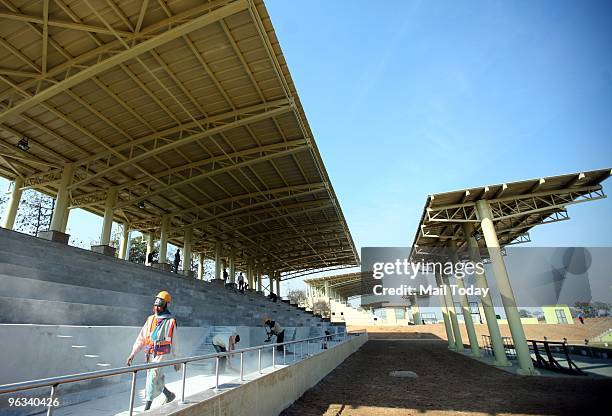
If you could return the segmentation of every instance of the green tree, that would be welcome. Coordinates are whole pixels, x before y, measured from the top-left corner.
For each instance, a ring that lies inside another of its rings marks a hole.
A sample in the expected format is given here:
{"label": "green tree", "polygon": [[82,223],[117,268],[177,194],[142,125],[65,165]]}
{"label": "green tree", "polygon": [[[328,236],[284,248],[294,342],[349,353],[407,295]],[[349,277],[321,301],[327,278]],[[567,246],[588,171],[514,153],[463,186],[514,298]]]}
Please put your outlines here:
{"label": "green tree", "polygon": [[[50,225],[55,203],[55,199],[32,189],[28,189],[23,192],[13,229],[20,232],[31,235],[37,235],[39,231],[43,231],[48,230]],[[0,205],[2,208],[2,215],[5,215],[6,208],[9,198],[6,194],[0,197]]]}

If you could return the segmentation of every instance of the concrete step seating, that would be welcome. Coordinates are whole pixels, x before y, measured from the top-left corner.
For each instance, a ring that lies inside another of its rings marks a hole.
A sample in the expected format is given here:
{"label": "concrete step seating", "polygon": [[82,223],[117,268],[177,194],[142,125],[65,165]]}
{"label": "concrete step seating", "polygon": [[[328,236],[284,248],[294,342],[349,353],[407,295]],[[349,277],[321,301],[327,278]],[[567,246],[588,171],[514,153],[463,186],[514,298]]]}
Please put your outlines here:
{"label": "concrete step seating", "polygon": [[161,290],[168,290],[173,296],[172,311],[184,326],[232,325],[256,326],[261,324],[261,316],[273,316],[287,326],[309,326],[321,324],[321,319],[283,302],[273,303],[262,295],[255,292],[240,293],[217,284],[198,280],[101,255],[90,251],[68,246],[0,228],[0,322],[5,323],[21,323],[83,325],[141,325],[145,317],[150,311],[154,294]]}

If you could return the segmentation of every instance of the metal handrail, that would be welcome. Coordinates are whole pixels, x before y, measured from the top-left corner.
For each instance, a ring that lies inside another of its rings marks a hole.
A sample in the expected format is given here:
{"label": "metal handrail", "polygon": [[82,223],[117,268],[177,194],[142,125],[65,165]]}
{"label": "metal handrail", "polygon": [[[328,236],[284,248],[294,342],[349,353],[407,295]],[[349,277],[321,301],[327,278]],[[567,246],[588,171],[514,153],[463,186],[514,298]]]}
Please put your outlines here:
{"label": "metal handrail", "polygon": [[[150,363],[113,369],[96,371],[29,381],[0,385],[0,395],[10,393],[46,387],[51,387],[50,403],[56,398],[59,385],[132,373],[129,415],[133,415],[133,411],[135,394],[136,376],[138,372],[158,368],[181,365],[183,370],[182,379],[182,388],[181,401],[184,402],[187,363],[215,359],[215,389],[219,388],[219,366],[220,358],[240,354],[240,381],[244,380],[243,356],[245,352],[258,351],[259,361],[258,370],[261,374],[261,351],[272,347],[273,357],[276,347],[294,344],[300,344],[300,349],[303,348],[301,344],[319,340],[331,340],[335,337],[341,335],[344,341],[349,335],[361,335],[361,332],[345,332],[279,343],[266,344],[237,350],[170,360],[157,363]],[[49,405],[46,415],[51,416],[53,411],[53,406]],[[271,367],[275,368],[274,360]]]}

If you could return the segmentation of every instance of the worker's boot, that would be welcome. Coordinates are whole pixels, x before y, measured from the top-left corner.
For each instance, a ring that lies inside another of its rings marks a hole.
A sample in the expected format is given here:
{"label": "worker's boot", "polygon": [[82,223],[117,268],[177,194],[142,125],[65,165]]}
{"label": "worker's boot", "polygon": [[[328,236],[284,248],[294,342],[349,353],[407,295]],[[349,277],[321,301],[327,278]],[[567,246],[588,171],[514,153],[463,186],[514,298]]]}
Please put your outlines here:
{"label": "worker's boot", "polygon": [[145,411],[149,410],[152,404],[152,401],[147,401],[146,400],[145,405],[144,411]]}
{"label": "worker's boot", "polygon": [[164,386],[163,393],[166,398],[166,403],[168,403],[174,400],[176,396],[175,395],[175,394],[170,391],[165,387]]}

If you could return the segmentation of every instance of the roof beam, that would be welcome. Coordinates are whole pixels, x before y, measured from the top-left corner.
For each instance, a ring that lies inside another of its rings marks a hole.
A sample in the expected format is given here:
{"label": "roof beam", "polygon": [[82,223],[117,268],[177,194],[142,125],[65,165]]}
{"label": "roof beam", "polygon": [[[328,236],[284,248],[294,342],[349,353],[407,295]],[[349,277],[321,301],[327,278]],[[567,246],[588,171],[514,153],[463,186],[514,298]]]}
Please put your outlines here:
{"label": "roof beam", "polygon": [[[205,137],[208,137],[226,130],[231,129],[266,119],[274,115],[282,114],[291,110],[290,106],[282,106],[278,108],[253,115],[247,116],[241,119],[188,136],[182,138],[178,138],[169,143],[156,146],[152,149],[141,153],[126,159],[112,166],[71,185],[71,189],[76,188],[106,175],[111,172],[130,166],[135,162],[146,159],[163,152],[180,147]],[[112,150],[116,151],[120,147],[128,147],[135,146],[144,142],[154,140],[147,137],[135,140],[128,143],[124,146],[118,146]]]}
{"label": "roof beam", "polygon": [[29,98],[22,101],[0,114],[0,123],[5,121],[53,97],[69,88],[73,87],[94,76],[142,54],[182,36],[244,10],[248,7],[246,0],[236,0],[236,1],[185,23],[142,42],[137,45],[116,54],[73,75],[58,83],[51,86]]}
{"label": "roof beam", "polygon": [[196,181],[246,166],[268,160],[272,158],[285,156],[294,153],[303,151],[307,149],[306,147],[300,147],[269,154],[256,159],[249,160],[211,171],[201,173],[186,179],[168,185],[157,189],[154,191],[121,203],[116,206],[116,210],[128,206],[139,202],[174,189],[180,186],[192,183]]}
{"label": "roof beam", "polygon": [[[48,26],[56,27],[73,30],[89,32],[93,33],[114,34],[106,28],[87,24],[82,24],[59,20],[48,19],[47,22]],[[40,17],[24,14],[2,11],[0,14],[0,18],[43,25],[45,24],[45,19]],[[133,36],[133,33],[119,30],[115,30],[118,33],[125,36]]]}

